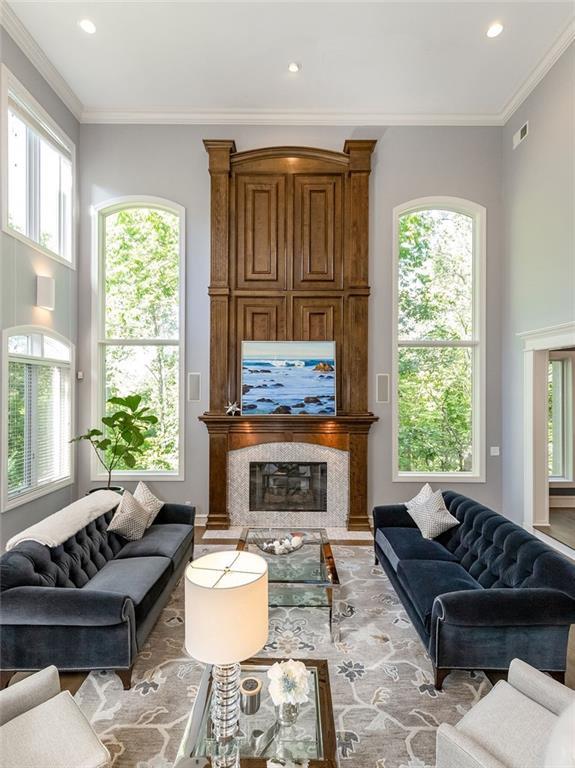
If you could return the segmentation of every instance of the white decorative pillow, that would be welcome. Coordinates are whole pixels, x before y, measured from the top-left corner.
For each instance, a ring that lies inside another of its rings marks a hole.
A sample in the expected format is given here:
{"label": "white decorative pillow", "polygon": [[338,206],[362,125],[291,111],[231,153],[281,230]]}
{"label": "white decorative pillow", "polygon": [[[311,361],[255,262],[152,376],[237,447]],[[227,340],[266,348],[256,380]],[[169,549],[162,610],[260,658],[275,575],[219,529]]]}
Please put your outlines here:
{"label": "white decorative pillow", "polygon": [[137,540],[142,538],[147,528],[151,513],[135,499],[133,495],[127,491],[124,491],[121,501],[108,527],[108,531],[114,532],[130,540]]}
{"label": "white decorative pillow", "polygon": [[164,505],[164,502],[158,499],[150,490],[145,483],[140,481],[133,495],[135,499],[151,513],[151,516],[148,524],[148,528],[152,524],[155,518]]}
{"label": "white decorative pillow", "polygon": [[416,496],[412,499],[404,503],[408,510],[413,506],[422,504],[428,500],[432,495],[433,491],[429,483],[426,483],[420,490]]}
{"label": "white decorative pillow", "polygon": [[441,490],[436,490],[427,500],[420,504],[415,504],[409,507],[407,511],[421,531],[423,537],[427,539],[433,539],[454,526],[459,525],[459,521],[455,517],[450,514],[445,505]]}

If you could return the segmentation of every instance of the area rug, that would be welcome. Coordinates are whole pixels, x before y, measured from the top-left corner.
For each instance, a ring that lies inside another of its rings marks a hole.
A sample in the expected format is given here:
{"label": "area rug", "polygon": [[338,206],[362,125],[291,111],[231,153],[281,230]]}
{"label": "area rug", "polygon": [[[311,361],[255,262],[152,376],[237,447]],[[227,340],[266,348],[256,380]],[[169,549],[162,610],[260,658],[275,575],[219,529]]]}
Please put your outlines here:
{"label": "area rug", "polygon": [[[326,658],[329,664],[340,768],[434,768],[436,730],[441,721],[453,724],[491,688],[483,673],[454,672],[447,677],[442,693],[434,690],[431,663],[401,604],[382,569],[374,565],[372,548],[361,546],[335,546],[334,553],[342,586],[338,610],[341,615],[341,641],[335,645],[330,642],[327,610],[319,608],[280,608],[270,611],[270,637],[262,655],[291,658]],[[113,768],[171,768],[195,697],[203,666],[188,657],[183,650],[184,625],[183,583],[179,584],[150,636],[134,668],[132,689],[124,692],[115,674],[106,672],[91,673],[76,695],[76,700],[113,756]],[[198,545],[195,557],[214,550],[214,546]]]}

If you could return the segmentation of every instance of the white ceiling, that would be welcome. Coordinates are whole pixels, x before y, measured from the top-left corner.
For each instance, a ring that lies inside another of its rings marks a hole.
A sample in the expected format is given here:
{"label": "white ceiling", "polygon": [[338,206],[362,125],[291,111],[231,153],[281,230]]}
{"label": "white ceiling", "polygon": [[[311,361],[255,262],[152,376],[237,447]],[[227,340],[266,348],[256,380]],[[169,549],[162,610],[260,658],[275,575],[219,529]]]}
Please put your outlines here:
{"label": "white ceiling", "polygon": [[[172,2],[46,1],[12,0],[13,23],[21,22],[81,102],[84,121],[272,122],[393,123],[499,123],[573,38],[574,2],[283,2]],[[487,39],[485,31],[494,19],[503,22],[504,32],[496,39]],[[98,28],[90,37],[76,25],[80,18],[91,18]],[[294,76],[287,71],[289,61],[302,62],[302,71]]]}

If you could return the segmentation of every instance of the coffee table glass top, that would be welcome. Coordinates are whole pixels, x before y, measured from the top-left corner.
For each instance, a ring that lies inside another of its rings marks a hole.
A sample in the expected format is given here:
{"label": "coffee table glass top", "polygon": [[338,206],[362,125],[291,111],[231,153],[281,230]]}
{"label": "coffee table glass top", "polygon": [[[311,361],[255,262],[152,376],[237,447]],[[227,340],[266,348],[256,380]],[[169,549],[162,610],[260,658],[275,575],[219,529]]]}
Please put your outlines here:
{"label": "coffee table glass top", "polygon": [[[282,529],[278,528],[244,528],[237,547],[261,555],[268,562],[268,576],[270,584],[296,584],[327,587],[339,585],[339,580],[330,544],[325,529],[317,528]],[[264,552],[259,548],[256,542],[261,539],[263,532],[271,538],[281,540],[289,534],[303,535],[304,543],[301,548],[293,552],[281,555]]]}
{"label": "coffee table glass top", "polygon": [[[287,761],[308,761],[315,766],[333,766],[335,755],[333,717],[326,661],[305,661],[310,674],[310,691],[308,701],[300,705],[297,720],[293,726],[280,726],[277,721],[277,712],[270,697],[267,671],[276,659],[256,659],[241,665],[241,678],[249,676],[257,677],[262,683],[260,706],[257,712],[251,715],[240,713],[238,744],[241,765],[257,768],[260,764],[264,767],[268,759],[277,758]],[[217,754],[217,745],[212,735],[211,708],[211,666],[207,666],[204,672],[195,703],[173,768],[208,768]]]}

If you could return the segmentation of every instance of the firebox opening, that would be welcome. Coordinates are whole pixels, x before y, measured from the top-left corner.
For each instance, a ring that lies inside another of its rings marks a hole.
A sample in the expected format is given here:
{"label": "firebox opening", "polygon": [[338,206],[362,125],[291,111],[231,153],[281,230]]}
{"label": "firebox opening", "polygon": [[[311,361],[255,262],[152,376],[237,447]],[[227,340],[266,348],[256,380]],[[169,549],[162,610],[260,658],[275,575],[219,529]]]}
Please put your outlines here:
{"label": "firebox opening", "polygon": [[250,462],[249,505],[251,511],[327,511],[327,462]]}

